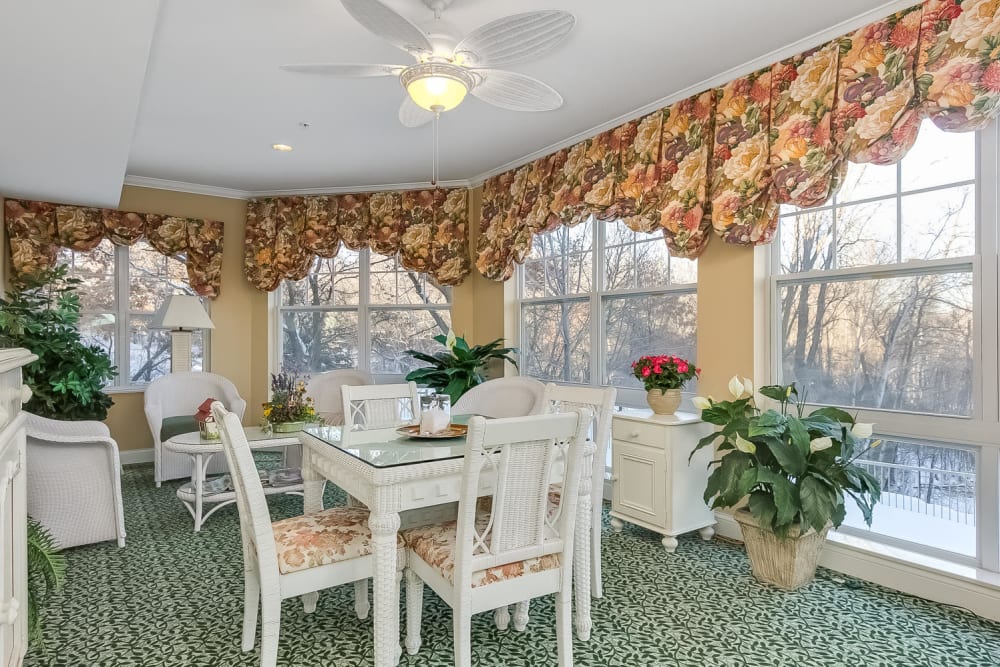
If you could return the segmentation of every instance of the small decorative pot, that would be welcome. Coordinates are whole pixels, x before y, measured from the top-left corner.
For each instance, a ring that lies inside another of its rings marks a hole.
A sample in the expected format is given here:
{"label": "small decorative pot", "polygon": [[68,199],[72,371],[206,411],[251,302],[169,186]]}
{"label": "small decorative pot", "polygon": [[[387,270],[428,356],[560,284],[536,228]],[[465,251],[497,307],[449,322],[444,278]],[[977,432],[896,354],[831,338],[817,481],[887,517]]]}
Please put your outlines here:
{"label": "small decorative pot", "polygon": [[301,431],[305,426],[307,422],[303,421],[295,421],[293,422],[273,423],[273,432],[278,433],[291,433]]}
{"label": "small decorative pot", "polygon": [[785,537],[780,537],[767,527],[762,527],[749,511],[739,510],[734,513],[735,520],[739,523],[754,577],[760,581],[785,590],[794,590],[812,582],[831,523],[818,533],[811,528],[803,533],[799,525],[792,526]]}
{"label": "small decorative pot", "polygon": [[665,390],[657,389],[651,389],[647,391],[647,402],[655,414],[664,415],[671,415],[675,413],[681,402],[681,389],[669,389]]}

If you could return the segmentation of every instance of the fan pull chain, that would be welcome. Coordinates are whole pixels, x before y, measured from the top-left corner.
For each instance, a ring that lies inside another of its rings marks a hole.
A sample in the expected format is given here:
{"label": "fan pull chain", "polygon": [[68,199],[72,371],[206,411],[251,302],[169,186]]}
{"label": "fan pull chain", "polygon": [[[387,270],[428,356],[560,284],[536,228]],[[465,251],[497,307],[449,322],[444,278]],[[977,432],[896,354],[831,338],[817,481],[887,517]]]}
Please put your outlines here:
{"label": "fan pull chain", "polygon": [[432,130],[432,139],[433,143],[432,156],[432,170],[431,185],[436,188],[439,174],[439,129],[440,111],[435,109]]}

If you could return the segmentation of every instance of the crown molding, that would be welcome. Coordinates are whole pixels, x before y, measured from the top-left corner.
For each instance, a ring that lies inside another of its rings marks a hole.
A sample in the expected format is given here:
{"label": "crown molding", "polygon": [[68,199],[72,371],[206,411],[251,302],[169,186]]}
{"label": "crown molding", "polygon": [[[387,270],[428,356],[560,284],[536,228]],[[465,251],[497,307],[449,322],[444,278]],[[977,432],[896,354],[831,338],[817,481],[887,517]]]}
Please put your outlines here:
{"label": "crown molding", "polygon": [[325,187],[285,190],[270,190],[254,191],[250,193],[252,197],[292,196],[309,195],[346,194],[397,191],[421,190],[435,187],[444,188],[471,187],[471,182],[466,179],[440,181],[434,186],[429,182],[418,182],[375,184],[360,186],[347,186]]}
{"label": "crown molding", "polygon": [[638,108],[540,149],[470,178],[470,186],[479,186],[487,179],[573,145],[608,130],[684,99],[716,87],[851,32],[903,9],[919,4],[914,0],[891,0],[861,14],[761,56]]}
{"label": "crown molding", "polygon": [[142,176],[126,175],[124,181],[125,185],[178,192],[212,196],[233,199],[247,200],[254,196],[252,192],[228,188]]}

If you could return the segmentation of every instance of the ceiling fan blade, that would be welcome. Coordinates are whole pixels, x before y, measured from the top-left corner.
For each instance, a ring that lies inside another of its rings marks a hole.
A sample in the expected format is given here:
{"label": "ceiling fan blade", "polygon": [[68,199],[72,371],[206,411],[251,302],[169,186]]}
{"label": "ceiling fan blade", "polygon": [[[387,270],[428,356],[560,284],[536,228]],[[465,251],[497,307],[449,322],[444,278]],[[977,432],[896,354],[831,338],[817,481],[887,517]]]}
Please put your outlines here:
{"label": "ceiling fan blade", "polygon": [[344,78],[361,78],[391,76],[397,76],[406,66],[379,64],[353,64],[327,63],[325,64],[292,64],[279,66],[281,70],[298,73],[326,75]]}
{"label": "ceiling fan blade", "polygon": [[506,66],[539,57],[559,46],[575,25],[576,18],[570,12],[555,10],[545,10],[512,15],[488,23],[474,30],[456,46],[455,53],[460,54],[473,66],[485,66],[489,67]]}
{"label": "ceiling fan blade", "polygon": [[377,0],[341,0],[342,5],[355,20],[371,32],[393,45],[416,56],[422,53],[433,53],[433,48],[424,32],[410,21]]}
{"label": "ceiling fan blade", "polygon": [[398,114],[399,120],[405,127],[412,128],[419,127],[432,121],[434,117],[434,113],[419,106],[407,95],[400,106]]}
{"label": "ceiling fan blade", "polygon": [[504,70],[484,69],[473,69],[475,73],[481,77],[481,81],[471,90],[471,94],[492,105],[509,110],[534,112],[558,109],[563,103],[563,98],[559,93],[547,84],[524,74]]}

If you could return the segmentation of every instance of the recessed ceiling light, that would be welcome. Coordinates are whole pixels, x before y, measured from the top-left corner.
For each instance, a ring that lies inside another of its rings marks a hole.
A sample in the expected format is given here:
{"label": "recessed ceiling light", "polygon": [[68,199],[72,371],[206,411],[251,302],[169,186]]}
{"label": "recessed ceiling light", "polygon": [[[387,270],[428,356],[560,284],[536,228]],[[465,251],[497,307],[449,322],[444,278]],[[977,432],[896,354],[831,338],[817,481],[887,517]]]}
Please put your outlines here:
{"label": "recessed ceiling light", "polygon": [[272,149],[276,151],[283,152],[289,152],[293,150],[293,147],[286,144],[276,143],[272,145]]}

